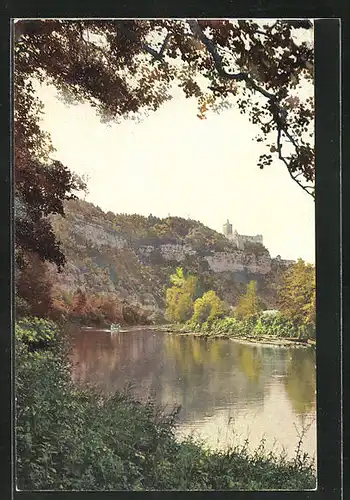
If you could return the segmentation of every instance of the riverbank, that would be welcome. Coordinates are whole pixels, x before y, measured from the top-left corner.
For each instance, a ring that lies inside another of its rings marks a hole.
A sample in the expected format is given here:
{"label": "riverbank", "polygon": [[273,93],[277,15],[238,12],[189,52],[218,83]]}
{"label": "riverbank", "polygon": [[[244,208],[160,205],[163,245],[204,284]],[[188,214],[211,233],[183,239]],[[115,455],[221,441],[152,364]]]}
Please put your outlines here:
{"label": "riverbank", "polygon": [[[82,389],[72,381],[65,351],[54,324],[42,320],[20,324],[16,330],[17,461],[18,488],[26,490],[51,489],[60,490],[223,490],[297,490],[314,489],[316,482],[313,462],[298,451],[291,459],[270,452],[263,447],[249,453],[247,446],[236,447],[223,451],[213,451],[201,442],[191,439],[179,442],[176,438],[178,408],[167,414],[151,400],[140,402],[134,399],[130,393],[118,391],[107,397],[91,389]],[[34,349],[43,338],[46,343],[39,349]]]}
{"label": "riverbank", "polygon": [[[227,332],[213,331],[209,332],[205,331],[195,331],[188,329],[182,325],[137,325],[121,328],[117,333],[127,333],[131,331],[148,330],[162,332],[166,334],[175,334],[181,336],[186,336],[215,339],[227,339],[244,344],[253,344],[267,346],[292,347],[315,347],[317,342],[313,339],[284,338],[268,335],[253,336],[243,335],[236,335],[233,333]],[[83,326],[80,330],[96,330],[96,327],[89,327]],[[106,328],[99,328],[98,331],[111,333],[111,330]]]}
{"label": "riverbank", "polygon": [[162,331],[168,334],[175,334],[183,336],[189,336],[214,339],[223,338],[242,343],[262,345],[270,345],[284,347],[316,347],[316,341],[312,339],[287,338],[283,338],[272,336],[263,336],[265,335],[258,336],[256,335],[252,336],[236,335],[233,333],[227,332],[213,331],[209,332],[205,331],[195,331],[188,329],[182,325],[169,325],[153,326],[154,325],[145,328],[153,330]]}

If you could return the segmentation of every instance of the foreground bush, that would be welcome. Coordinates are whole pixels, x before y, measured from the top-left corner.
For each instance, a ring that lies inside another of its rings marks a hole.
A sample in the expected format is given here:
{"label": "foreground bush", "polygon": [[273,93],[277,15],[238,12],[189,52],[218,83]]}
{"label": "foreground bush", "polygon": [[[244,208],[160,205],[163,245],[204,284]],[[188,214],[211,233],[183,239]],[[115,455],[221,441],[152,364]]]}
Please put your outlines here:
{"label": "foreground bush", "polygon": [[59,341],[61,338],[61,333],[59,327],[55,322],[37,317],[25,317],[18,321],[16,325],[16,339],[20,341],[32,350],[36,349],[53,348],[59,345]]}
{"label": "foreground bush", "polygon": [[316,486],[312,462],[298,453],[294,460],[287,461],[285,457],[266,453],[263,447],[252,454],[247,453],[247,447],[232,449],[226,452],[213,452],[191,439],[181,443],[175,439],[177,409],[166,415],[150,401],[141,404],[126,393],[117,393],[108,397],[91,390],[81,390],[71,381],[69,366],[62,351],[50,348],[32,353],[24,342],[17,339],[16,348],[17,485],[19,489],[104,490],[208,490],[231,489],[251,490],[270,489],[311,489]]}

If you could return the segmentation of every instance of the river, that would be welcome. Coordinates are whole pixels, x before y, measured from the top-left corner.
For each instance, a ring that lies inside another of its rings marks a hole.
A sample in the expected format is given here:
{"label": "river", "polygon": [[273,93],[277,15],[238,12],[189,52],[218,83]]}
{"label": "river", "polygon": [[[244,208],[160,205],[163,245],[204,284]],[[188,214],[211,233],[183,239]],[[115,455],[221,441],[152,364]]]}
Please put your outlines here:
{"label": "river", "polygon": [[113,334],[104,330],[78,329],[72,332],[72,344],[73,378],[77,383],[94,385],[106,392],[121,390],[128,384],[138,400],[151,396],[160,404],[170,409],[175,405],[181,405],[178,429],[179,438],[192,434],[203,439],[210,447],[223,449],[233,444],[241,444],[248,438],[250,450],[256,448],[264,437],[267,449],[280,451],[283,447],[290,458],[294,455],[300,433],[304,433],[302,450],[312,456],[316,454],[316,395],[315,352],[313,348],[267,346],[242,343],[228,339],[209,339],[171,334],[140,327]]}

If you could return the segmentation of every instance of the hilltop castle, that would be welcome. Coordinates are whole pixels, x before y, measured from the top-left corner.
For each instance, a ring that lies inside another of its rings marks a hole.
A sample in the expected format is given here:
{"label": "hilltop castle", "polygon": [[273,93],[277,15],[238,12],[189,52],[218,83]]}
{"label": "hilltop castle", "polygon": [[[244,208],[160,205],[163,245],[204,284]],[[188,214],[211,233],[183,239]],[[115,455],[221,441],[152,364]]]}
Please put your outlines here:
{"label": "hilltop castle", "polygon": [[[258,243],[263,245],[263,236],[260,234],[254,236],[248,235],[240,235],[235,229],[234,233],[232,229],[232,224],[227,220],[223,227],[223,233],[227,238],[235,243],[238,249],[244,250],[245,246],[245,243],[250,242]],[[281,264],[285,266],[289,266],[295,264],[295,260],[286,259],[282,259],[280,255],[278,255],[272,260],[278,264]]]}
{"label": "hilltop castle", "polygon": [[263,245],[263,236],[260,234],[254,236],[246,235],[240,235],[235,229],[234,233],[232,229],[232,225],[227,218],[226,222],[223,226],[223,233],[228,239],[232,241],[236,244],[238,249],[243,250],[246,242],[258,243]]}

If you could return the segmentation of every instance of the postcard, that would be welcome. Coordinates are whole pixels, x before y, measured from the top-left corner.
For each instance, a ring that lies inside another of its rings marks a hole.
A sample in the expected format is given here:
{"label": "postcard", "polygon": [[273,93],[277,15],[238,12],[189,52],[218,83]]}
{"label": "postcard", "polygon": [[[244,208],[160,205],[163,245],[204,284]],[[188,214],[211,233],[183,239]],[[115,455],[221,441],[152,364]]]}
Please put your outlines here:
{"label": "postcard", "polygon": [[314,20],[310,19],[55,19],[17,19],[13,21],[15,276],[15,375],[16,485],[18,490],[95,491],[204,490],[314,490],[317,486],[317,446],[315,208]]}

